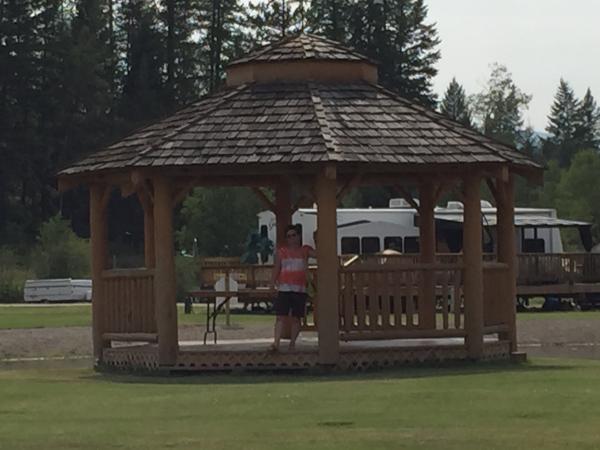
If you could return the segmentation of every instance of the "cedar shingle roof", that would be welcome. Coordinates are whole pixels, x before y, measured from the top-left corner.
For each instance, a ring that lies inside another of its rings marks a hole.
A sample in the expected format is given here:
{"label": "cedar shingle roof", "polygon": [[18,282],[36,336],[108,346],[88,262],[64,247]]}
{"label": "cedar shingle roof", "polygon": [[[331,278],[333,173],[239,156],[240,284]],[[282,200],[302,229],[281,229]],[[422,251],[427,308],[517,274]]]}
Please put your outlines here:
{"label": "cedar shingle roof", "polygon": [[508,163],[535,168],[540,167],[516,149],[500,144],[449,119],[400,97],[376,85],[366,84],[323,84],[307,82],[303,83],[280,83],[242,85],[205,98],[169,117],[134,133],[104,150],[87,157],[63,171],[59,175],[79,174],[108,169],[200,165],[229,166],[253,163],[339,162],[413,164],[442,164]]}
{"label": "cedar shingle roof", "polygon": [[255,51],[240,59],[236,60],[229,64],[231,66],[244,63],[255,62],[277,62],[297,60],[324,60],[347,61],[362,61],[377,64],[366,56],[359,53],[334,41],[319,36],[308,34],[301,34],[285,38],[275,43],[262,47]]}

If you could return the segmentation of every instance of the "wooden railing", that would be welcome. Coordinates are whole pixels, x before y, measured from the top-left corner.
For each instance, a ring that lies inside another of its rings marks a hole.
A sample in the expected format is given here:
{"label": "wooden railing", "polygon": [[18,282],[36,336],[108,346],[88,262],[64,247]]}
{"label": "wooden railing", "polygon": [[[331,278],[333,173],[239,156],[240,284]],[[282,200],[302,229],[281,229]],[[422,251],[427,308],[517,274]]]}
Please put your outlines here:
{"label": "wooden railing", "polygon": [[[522,286],[530,286],[556,284],[589,283],[600,283],[600,254],[584,253],[567,253],[553,254],[527,253],[518,255],[517,274],[517,285]],[[386,256],[378,255],[362,255],[357,263],[374,263],[386,265],[396,265],[417,264],[420,256],[403,254]],[[462,254],[436,254],[436,262],[443,264],[462,264]],[[484,263],[495,262],[497,256],[493,254],[483,254]]]}
{"label": "wooden railing", "polygon": [[509,268],[507,264],[491,262],[489,263],[484,263],[483,270],[483,279],[484,291],[483,300],[484,322],[485,327],[497,326],[506,324],[507,315],[510,313],[510,308],[515,308],[515,300],[507,297],[510,292],[508,288],[510,280],[508,279],[509,273]]}
{"label": "wooden railing", "polygon": [[156,333],[156,325],[154,303],[154,271],[150,269],[118,269],[104,271],[102,277],[104,301],[103,310],[105,314],[104,321],[107,333]]}
{"label": "wooden railing", "polygon": [[521,286],[530,286],[554,284],[593,283],[600,283],[600,254],[586,253],[536,254],[518,254],[518,279],[517,284]]}
{"label": "wooden railing", "polygon": [[[462,266],[457,264],[415,264],[409,265],[361,263],[340,269],[340,326],[342,338],[347,340],[360,339],[382,339],[420,337],[464,336],[464,330],[462,290]],[[423,313],[425,309],[421,304],[423,297],[423,274],[432,271],[436,287],[435,292],[438,308],[436,324],[434,329],[423,328]]]}

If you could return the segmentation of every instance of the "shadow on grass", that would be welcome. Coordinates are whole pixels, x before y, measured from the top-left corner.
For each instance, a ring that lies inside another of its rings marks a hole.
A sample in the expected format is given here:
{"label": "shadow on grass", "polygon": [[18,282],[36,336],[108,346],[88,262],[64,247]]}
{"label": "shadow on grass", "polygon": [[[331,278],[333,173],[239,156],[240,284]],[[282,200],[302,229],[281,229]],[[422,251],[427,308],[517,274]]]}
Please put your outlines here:
{"label": "shadow on grass", "polygon": [[462,376],[507,373],[527,373],[577,369],[578,365],[572,362],[556,363],[553,359],[552,363],[529,362],[523,363],[497,362],[465,362],[445,363],[441,365],[431,364],[407,365],[402,367],[375,369],[357,372],[340,372],[309,370],[270,371],[266,370],[256,371],[239,371],[204,373],[172,372],[167,375],[154,373],[96,372],[90,375],[83,375],[79,379],[112,383],[120,383],[170,385],[176,384],[195,385],[227,385],[275,383],[319,382],[372,381],[398,379],[432,378],[450,376]]}

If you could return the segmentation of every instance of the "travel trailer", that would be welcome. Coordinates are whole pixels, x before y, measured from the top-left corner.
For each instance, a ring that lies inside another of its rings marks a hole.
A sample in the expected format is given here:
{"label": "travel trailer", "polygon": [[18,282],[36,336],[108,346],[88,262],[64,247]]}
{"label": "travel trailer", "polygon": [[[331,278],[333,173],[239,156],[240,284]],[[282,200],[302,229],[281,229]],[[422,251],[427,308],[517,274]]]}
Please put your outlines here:
{"label": "travel trailer", "polygon": [[24,302],[58,302],[91,301],[92,297],[92,281],[89,279],[41,279],[37,280],[26,280],[24,287]]}
{"label": "travel trailer", "polygon": [[[419,243],[418,212],[403,199],[391,199],[388,208],[369,208],[353,209],[339,208],[337,212],[338,234],[338,254],[368,254],[377,253],[387,249],[403,253],[419,253]],[[515,208],[516,244],[518,253],[563,253],[563,246],[559,228],[579,228],[584,246],[587,250],[592,249],[590,223],[559,219],[554,209],[531,208]],[[461,202],[451,201],[445,207],[435,207],[437,246],[438,253],[460,252],[462,248],[462,236],[463,206]],[[482,213],[484,252],[495,252],[496,208],[486,201],[481,201]],[[292,217],[293,223],[301,225],[303,242],[309,245],[314,245],[314,235],[317,225],[316,208],[298,209]],[[274,242],[276,238],[275,215],[270,210],[258,213],[259,231]]]}

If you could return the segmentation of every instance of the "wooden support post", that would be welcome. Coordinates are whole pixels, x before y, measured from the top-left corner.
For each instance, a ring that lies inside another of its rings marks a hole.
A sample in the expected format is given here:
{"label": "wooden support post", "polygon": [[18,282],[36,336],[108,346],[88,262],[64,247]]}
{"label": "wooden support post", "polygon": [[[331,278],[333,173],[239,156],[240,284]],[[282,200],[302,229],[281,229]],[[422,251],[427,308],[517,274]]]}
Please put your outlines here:
{"label": "wooden support post", "polygon": [[277,246],[285,245],[285,230],[292,222],[291,190],[291,185],[283,181],[277,184],[275,194],[275,204],[276,226]]}
{"label": "wooden support post", "polygon": [[156,256],[155,258],[154,227],[154,210],[153,201],[147,191],[140,190],[138,193],[138,198],[142,206],[144,215],[144,259],[146,268],[153,268],[155,265]]}
{"label": "wooden support post", "polygon": [[502,319],[508,327],[508,332],[501,334],[499,338],[509,340],[510,344],[511,352],[517,352],[516,321],[516,290],[517,266],[516,243],[514,219],[514,179],[511,175],[507,182],[502,182],[499,178],[496,186],[497,196],[496,200],[497,206],[497,248],[498,262],[507,264],[508,268],[505,290],[505,304],[501,306],[504,314]]}
{"label": "wooden support post", "polygon": [[108,260],[108,251],[107,207],[106,194],[108,187],[104,185],[96,184],[90,185],[90,228],[91,250],[92,288],[92,323],[93,345],[94,358],[97,362],[102,360],[103,341],[102,338],[103,333],[107,331],[106,326],[105,300],[103,290],[102,272],[106,269]]}
{"label": "wooden support post", "polygon": [[[434,210],[435,204],[435,187],[432,181],[426,181],[420,185],[419,194],[420,201],[419,216],[419,223],[420,263],[431,264],[435,263],[436,237]],[[423,271],[421,280],[419,304],[419,327],[426,329],[436,329],[436,304],[435,274],[431,271]]]}
{"label": "wooden support post", "polygon": [[148,209],[144,208],[144,252],[145,268],[151,268],[155,267],[156,256],[155,255],[154,220],[154,210],[153,206],[149,206]]}
{"label": "wooden support post", "polygon": [[328,167],[318,176],[316,185],[317,205],[317,278],[318,282],[317,293],[318,298],[317,303],[319,320],[317,321],[319,354],[319,364],[330,365],[337,364],[339,357],[339,314],[338,310],[339,296],[339,283],[338,276],[339,262],[337,254],[337,209],[336,192],[337,188],[335,167]]}
{"label": "wooden support post", "polygon": [[483,330],[484,326],[483,305],[483,293],[482,235],[480,193],[481,176],[476,173],[465,174],[463,188],[464,204],[463,250],[464,270],[464,294],[465,316],[466,345],[469,358],[478,359],[483,355]]}
{"label": "wooden support post", "polygon": [[176,280],[173,235],[173,205],[174,201],[169,179],[161,176],[154,178],[154,229],[155,251],[156,258],[154,283],[155,297],[155,312],[157,325],[158,337],[159,365],[164,366],[171,366],[176,363],[178,348],[177,312],[176,303]]}

